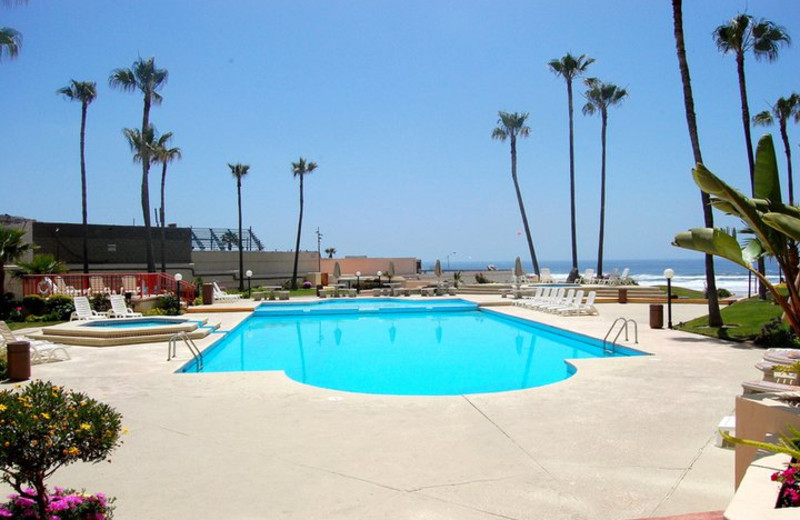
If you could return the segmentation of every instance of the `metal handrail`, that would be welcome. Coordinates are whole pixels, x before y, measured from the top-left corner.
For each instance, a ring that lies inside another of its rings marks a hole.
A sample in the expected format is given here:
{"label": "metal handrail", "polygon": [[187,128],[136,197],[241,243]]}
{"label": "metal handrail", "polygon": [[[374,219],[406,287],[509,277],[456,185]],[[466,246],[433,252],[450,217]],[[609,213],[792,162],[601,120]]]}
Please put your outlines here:
{"label": "metal handrail", "polygon": [[194,360],[197,371],[203,370],[203,357],[201,352],[192,339],[184,330],[173,335],[170,339],[168,345],[168,354],[167,361],[170,361],[176,357],[176,352],[178,340],[182,340],[189,350]]}
{"label": "metal handrail", "polygon": [[[623,331],[625,332],[625,341],[629,341],[628,328],[628,324],[632,323],[634,327],[635,343],[638,344],[638,324],[635,320],[622,317],[619,317],[614,321],[603,339],[603,347],[604,353],[614,353],[614,348],[619,338]],[[622,324],[613,340],[611,342],[611,348],[607,348],[608,338],[616,326],[620,321]]]}

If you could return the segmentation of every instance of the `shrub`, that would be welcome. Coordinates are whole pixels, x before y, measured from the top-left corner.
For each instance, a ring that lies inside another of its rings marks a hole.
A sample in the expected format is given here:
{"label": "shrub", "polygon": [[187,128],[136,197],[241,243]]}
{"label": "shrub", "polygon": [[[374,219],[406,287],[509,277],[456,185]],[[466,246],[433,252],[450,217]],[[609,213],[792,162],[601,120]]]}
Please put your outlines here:
{"label": "shrub", "polygon": [[491,283],[491,281],[482,273],[480,272],[475,274],[475,279],[478,284],[484,284]]}
{"label": "shrub", "polygon": [[763,325],[761,331],[754,339],[754,343],[758,345],[770,348],[796,348],[800,347],[800,342],[792,328],[782,322],[780,318],[774,318]]}
{"label": "shrub", "polygon": [[7,379],[7,352],[5,346],[0,347],[0,381]]}
{"label": "shrub", "polygon": [[23,297],[22,304],[25,311],[28,315],[40,316],[45,313],[46,305],[46,300],[38,295],[31,294]]}
{"label": "shrub", "polygon": [[32,518],[48,518],[49,497],[45,481],[56,469],[79,461],[96,463],[107,459],[112,450],[120,445],[121,415],[112,408],[81,393],[69,391],[45,381],[35,381],[22,388],[0,392],[0,463],[3,481],[11,485],[21,497],[34,501],[38,515]]}
{"label": "shrub", "polygon": [[305,289],[310,289],[314,286],[313,285],[310,281],[306,281],[302,284],[302,288]]}
{"label": "shrub", "polygon": [[46,312],[55,319],[49,321],[61,321],[68,320],[71,313],[75,310],[74,303],[71,297],[63,295],[52,295],[47,299]]}
{"label": "shrub", "polygon": [[23,322],[24,318],[23,307],[17,302],[12,302],[12,305],[8,315],[8,320],[14,322]]}
{"label": "shrub", "polygon": [[171,316],[181,315],[181,309],[180,300],[177,296],[173,295],[165,295],[160,298],[158,308],[164,311],[164,314]]}
{"label": "shrub", "polygon": [[166,311],[164,309],[158,308],[154,308],[152,309],[146,310],[142,312],[143,316],[163,316],[167,315]]}
{"label": "shrub", "polygon": [[[45,517],[60,520],[106,520],[113,518],[113,498],[107,499],[104,494],[90,495],[80,492],[54,487],[55,492],[47,497],[47,511]],[[11,494],[6,504],[0,504],[0,517],[19,518],[39,518],[35,501],[18,494]],[[35,490],[28,488],[25,493],[33,494]]]}
{"label": "shrub", "polygon": [[110,298],[105,294],[100,293],[95,295],[90,298],[90,304],[92,309],[98,312],[106,312],[111,309]]}

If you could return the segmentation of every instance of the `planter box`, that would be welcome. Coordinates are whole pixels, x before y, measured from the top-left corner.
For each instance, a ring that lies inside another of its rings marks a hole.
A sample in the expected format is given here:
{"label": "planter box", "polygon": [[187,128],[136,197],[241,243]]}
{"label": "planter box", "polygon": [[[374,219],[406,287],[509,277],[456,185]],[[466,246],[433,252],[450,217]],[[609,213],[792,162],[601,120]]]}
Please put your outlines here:
{"label": "planter box", "polygon": [[725,520],[790,520],[800,518],[800,508],[775,508],[781,484],[777,482],[772,482],[770,478],[774,472],[785,469],[791,457],[781,454],[774,454],[756,460],[748,468],[733,498],[724,513]]}

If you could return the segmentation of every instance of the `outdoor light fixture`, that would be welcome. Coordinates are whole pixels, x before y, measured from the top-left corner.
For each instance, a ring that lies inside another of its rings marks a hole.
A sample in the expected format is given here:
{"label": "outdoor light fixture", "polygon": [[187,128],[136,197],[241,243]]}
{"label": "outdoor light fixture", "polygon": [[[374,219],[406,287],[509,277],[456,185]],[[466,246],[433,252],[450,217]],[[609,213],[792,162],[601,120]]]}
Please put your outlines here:
{"label": "outdoor light fixture", "polygon": [[378,288],[382,287],[381,286],[381,281],[382,271],[378,271],[377,273],[378,279]]}
{"label": "outdoor light fixture", "polygon": [[360,292],[360,279],[361,273],[360,271],[356,271],[357,283],[357,288],[356,286],[357,293]]}
{"label": "outdoor light fixture", "polygon": [[673,328],[672,323],[671,302],[672,298],[671,287],[671,281],[675,274],[674,270],[670,268],[666,268],[664,272],[664,276],[667,280],[668,310],[668,328],[671,329]]}
{"label": "outdoor light fixture", "polygon": [[251,278],[253,274],[254,273],[250,270],[246,270],[245,274],[248,280],[248,298],[251,294]]}
{"label": "outdoor light fixture", "polygon": [[178,272],[174,276],[175,281],[176,279],[177,287],[177,295],[180,301],[181,293],[181,288],[182,274]]}

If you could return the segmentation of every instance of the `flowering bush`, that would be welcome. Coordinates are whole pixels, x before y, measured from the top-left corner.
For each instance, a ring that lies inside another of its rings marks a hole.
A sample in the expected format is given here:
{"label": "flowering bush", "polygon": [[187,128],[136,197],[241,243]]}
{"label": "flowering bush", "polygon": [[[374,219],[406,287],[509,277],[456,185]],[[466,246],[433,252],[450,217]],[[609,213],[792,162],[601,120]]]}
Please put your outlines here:
{"label": "flowering bush", "polygon": [[787,469],[774,473],[771,477],[772,480],[783,484],[778,498],[778,502],[776,507],[780,508],[787,507],[800,507],[800,465],[794,463],[788,465]]}
{"label": "flowering bush", "polygon": [[[40,515],[31,518],[48,518],[49,496],[44,481],[59,468],[79,461],[96,463],[105,460],[113,449],[120,445],[121,415],[109,406],[88,397],[84,394],[65,390],[49,382],[35,381],[24,387],[0,392],[0,469],[3,481],[11,485],[21,498],[33,500]],[[32,490],[22,488],[31,486]]]}
{"label": "flowering bush", "polygon": [[[54,520],[107,520],[113,518],[113,498],[109,499],[102,494],[92,495],[87,495],[83,493],[56,487],[55,492],[47,497],[47,507],[45,519]],[[34,499],[17,494],[13,494],[8,497],[9,501],[4,504],[0,504],[0,518],[39,518]],[[26,489],[25,494],[34,495],[34,489]]]}
{"label": "flowering bush", "polygon": [[16,322],[20,322],[24,321],[23,306],[16,305],[10,310],[9,317],[9,321]]}
{"label": "flowering bush", "polygon": [[305,289],[309,289],[313,287],[313,285],[310,281],[306,281],[302,284],[302,288]]}

